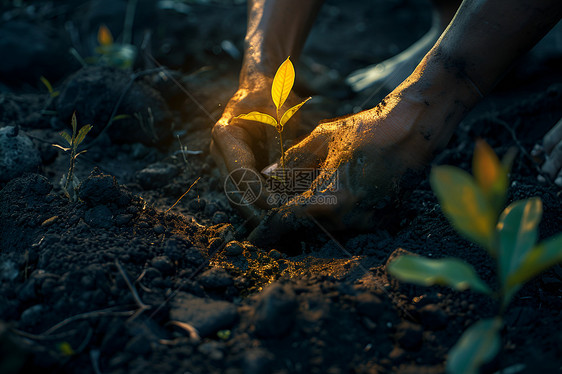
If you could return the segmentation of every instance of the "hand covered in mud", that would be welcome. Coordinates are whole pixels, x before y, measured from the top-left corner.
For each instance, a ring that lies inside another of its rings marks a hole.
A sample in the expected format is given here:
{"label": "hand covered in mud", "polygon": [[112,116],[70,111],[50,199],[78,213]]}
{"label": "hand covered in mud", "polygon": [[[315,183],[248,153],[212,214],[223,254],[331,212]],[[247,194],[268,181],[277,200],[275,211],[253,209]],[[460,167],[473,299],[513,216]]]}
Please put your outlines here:
{"label": "hand covered in mud", "polygon": [[387,207],[407,183],[414,185],[418,180],[415,176],[422,170],[436,149],[444,146],[449,139],[451,131],[444,128],[444,111],[432,111],[428,105],[414,97],[409,97],[406,91],[396,95],[390,95],[375,108],[319,125],[309,136],[286,152],[285,170],[277,163],[263,171],[277,179],[295,178],[294,172],[316,170],[316,177],[309,188],[304,192],[292,196],[287,203],[271,211],[252,234],[250,239],[264,243],[282,237],[283,233],[319,225],[326,230],[357,229],[371,228],[384,218],[380,213]]}
{"label": "hand covered in mud", "polygon": [[[544,136],[542,145],[536,145],[532,153],[533,156],[538,157],[544,156],[545,160],[541,168],[541,171],[550,177],[553,182],[560,187],[562,187],[562,119]],[[539,180],[544,181],[544,177],[539,176]]]}

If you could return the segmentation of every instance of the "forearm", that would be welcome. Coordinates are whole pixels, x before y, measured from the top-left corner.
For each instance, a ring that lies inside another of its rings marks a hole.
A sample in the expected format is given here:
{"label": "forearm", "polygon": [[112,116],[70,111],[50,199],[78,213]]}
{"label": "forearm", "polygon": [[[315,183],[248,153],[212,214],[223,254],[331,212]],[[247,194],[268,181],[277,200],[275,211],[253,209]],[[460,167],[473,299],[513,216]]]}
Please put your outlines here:
{"label": "forearm", "polygon": [[458,70],[459,74],[464,74],[484,93],[489,92],[515,60],[530,49],[535,44],[562,18],[562,1],[558,0],[464,0],[455,17],[434,48],[430,53],[431,58],[436,58],[453,70]]}
{"label": "forearm", "polygon": [[248,24],[245,42],[244,62],[240,78],[241,84],[250,80],[254,72],[273,76],[279,65],[290,55],[293,62],[298,59],[311,26],[324,0],[248,0]]}

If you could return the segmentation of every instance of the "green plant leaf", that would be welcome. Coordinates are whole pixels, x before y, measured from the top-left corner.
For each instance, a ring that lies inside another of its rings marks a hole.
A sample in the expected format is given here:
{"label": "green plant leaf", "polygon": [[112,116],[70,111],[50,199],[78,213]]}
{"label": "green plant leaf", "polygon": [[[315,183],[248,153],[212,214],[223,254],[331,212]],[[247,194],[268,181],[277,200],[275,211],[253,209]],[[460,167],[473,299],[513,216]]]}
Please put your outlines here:
{"label": "green plant leaf", "polygon": [[83,150],[75,154],[74,159],[75,159],[80,155],[87,152],[87,150]]}
{"label": "green plant leaf", "polygon": [[67,142],[70,145],[72,145],[72,138],[66,131],[62,131],[60,134]]}
{"label": "green plant leaf", "polygon": [[267,124],[277,128],[278,124],[275,118],[267,114],[255,111],[254,111],[247,114],[242,114],[237,116],[236,118],[250,120],[259,122]]}
{"label": "green plant leaf", "polygon": [[444,285],[460,291],[469,289],[486,294],[491,294],[492,292],[488,286],[478,277],[472,266],[456,258],[435,259],[431,259],[419,256],[407,255],[403,255],[392,261],[388,266],[388,272],[395,277],[403,281],[427,286],[436,285]]}
{"label": "green plant leaf", "polygon": [[67,148],[57,144],[52,144],[52,146],[56,147],[66,152],[69,151],[70,151],[71,148]]}
{"label": "green plant leaf", "polygon": [[74,139],[76,138],[77,126],[77,121],[76,114],[77,113],[73,112],[71,122],[72,127],[73,131],[72,135],[72,139]]}
{"label": "green plant leaf", "polygon": [[538,236],[537,227],[541,219],[542,213],[542,201],[538,198],[532,198],[524,200],[518,201],[509,205],[503,212],[497,224],[497,229],[499,236],[499,253],[498,257],[500,281],[504,284],[508,276],[518,269],[523,259],[527,253],[535,245]]}
{"label": "green plant leaf", "polygon": [[47,89],[50,94],[52,95],[54,91],[52,86],[48,79],[41,75],[40,80]]}
{"label": "green plant leaf", "polygon": [[280,66],[277,71],[274,77],[271,90],[272,99],[278,111],[282,106],[285,102],[293,86],[295,78],[295,73],[293,65],[290,60],[289,56]]}
{"label": "green plant leaf", "polygon": [[309,98],[287,110],[283,115],[280,121],[280,126],[284,126],[295,113],[309,100],[312,98],[310,96]]}
{"label": "green plant leaf", "polygon": [[509,287],[513,287],[526,282],[543,271],[556,264],[562,262],[562,233],[541,242],[527,253],[520,265],[508,278],[506,284]]}
{"label": "green plant leaf", "polygon": [[477,374],[481,365],[488,362],[496,356],[501,346],[501,340],[499,335],[499,331],[502,325],[501,318],[497,318],[480,320],[466,330],[458,341],[449,352],[448,359],[446,365],[446,372],[450,374]]}
{"label": "green plant leaf", "polygon": [[477,140],[473,158],[473,174],[476,181],[488,202],[489,205],[492,206],[497,217],[499,215],[505,203],[509,180],[508,175],[509,169],[503,165],[491,147],[484,140]]}
{"label": "green plant leaf", "polygon": [[76,135],[75,144],[77,146],[82,143],[85,137],[92,128],[92,126],[90,125],[84,125],[79,131],[77,137]]}
{"label": "green plant leaf", "polygon": [[472,241],[484,247],[494,256],[496,255],[493,243],[494,240],[496,220],[497,216],[480,189],[476,184],[473,178],[466,172],[458,168],[450,166],[437,166],[432,169],[430,177],[430,181],[432,188],[440,203],[444,213],[457,231]]}

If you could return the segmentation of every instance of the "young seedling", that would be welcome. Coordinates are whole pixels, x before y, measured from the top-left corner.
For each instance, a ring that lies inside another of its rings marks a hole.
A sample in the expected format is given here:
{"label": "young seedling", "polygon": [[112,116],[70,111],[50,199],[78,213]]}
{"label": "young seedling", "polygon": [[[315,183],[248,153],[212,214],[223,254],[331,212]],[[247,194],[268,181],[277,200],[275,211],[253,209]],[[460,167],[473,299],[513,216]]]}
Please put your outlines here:
{"label": "young seedling", "polygon": [[78,146],[83,142],[88,132],[92,129],[92,125],[85,125],[78,130],[77,129],[77,123],[76,114],[73,113],[71,122],[72,126],[72,135],[64,131],[60,133],[64,140],[68,143],[69,147],[64,147],[57,144],[51,144],[65,152],[70,152],[70,161],[68,174],[62,178],[61,183],[64,192],[71,201],[76,201],[77,199],[76,189],[80,183],[74,172],[76,158],[81,154],[86,152],[86,150],[78,152],[77,151]]}
{"label": "young seedling", "polygon": [[562,261],[562,233],[537,244],[538,233],[537,229],[542,213],[542,201],[535,197],[514,202],[502,211],[506,199],[509,179],[508,174],[515,154],[509,152],[501,163],[491,148],[483,141],[477,141],[473,160],[473,177],[461,169],[450,166],[438,166],[433,168],[430,178],[431,185],[445,215],[457,231],[466,238],[485,248],[490,255],[496,259],[500,288],[494,291],[481,279],[470,265],[456,258],[431,259],[420,256],[404,255],[391,262],[388,267],[389,273],[400,280],[427,286],[434,285],[444,285],[460,291],[469,289],[495,298],[499,305],[497,317],[479,321],[467,329],[449,353],[446,369],[451,374],[465,374],[478,373],[479,367],[496,356],[501,346],[499,331],[503,325],[503,315],[514,295],[526,282],[548,268]]}
{"label": "young seedling", "polygon": [[284,176],[285,165],[284,150],[282,133],[285,125],[289,120],[311,97],[298,104],[288,109],[280,117],[280,110],[284,104],[290,93],[294,84],[295,76],[294,68],[289,56],[279,67],[274,77],[271,90],[271,96],[276,108],[276,118],[262,112],[255,111],[237,116],[236,118],[245,119],[264,123],[272,126],[278,131],[281,155],[281,164]]}
{"label": "young seedling", "polygon": [[56,98],[60,93],[59,91],[55,91],[52,86],[49,80],[43,76],[42,77],[41,75],[40,80],[47,89],[51,98],[52,99]]}
{"label": "young seedling", "polygon": [[97,37],[99,45],[96,49],[97,57],[93,59],[95,63],[112,66],[124,69],[130,68],[133,64],[136,57],[137,51],[135,46],[130,44],[127,40],[122,43],[115,43],[110,30],[106,26],[102,24],[99,28]]}

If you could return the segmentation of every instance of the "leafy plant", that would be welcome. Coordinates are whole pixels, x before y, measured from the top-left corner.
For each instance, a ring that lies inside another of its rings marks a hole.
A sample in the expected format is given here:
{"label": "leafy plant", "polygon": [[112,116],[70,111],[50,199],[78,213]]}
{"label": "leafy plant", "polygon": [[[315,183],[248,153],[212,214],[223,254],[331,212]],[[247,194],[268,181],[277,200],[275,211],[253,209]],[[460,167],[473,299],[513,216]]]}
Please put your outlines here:
{"label": "leafy plant", "polygon": [[135,46],[128,43],[129,42],[119,43],[115,43],[112,35],[109,29],[105,25],[101,25],[99,28],[97,37],[99,45],[95,50],[98,56],[94,58],[95,62],[99,64],[107,65],[126,69],[131,67],[136,57],[137,52]]}
{"label": "leafy plant", "polygon": [[284,151],[282,133],[285,125],[289,120],[311,97],[298,104],[288,109],[280,117],[280,110],[283,106],[291,91],[294,84],[295,76],[294,68],[289,56],[279,67],[274,77],[271,90],[271,96],[276,108],[276,118],[272,117],[271,115],[255,111],[237,116],[236,118],[245,119],[259,122],[273,126],[278,131],[281,155],[281,161],[282,169],[284,172],[285,166]]}
{"label": "leafy plant", "polygon": [[63,176],[61,183],[63,190],[68,198],[72,201],[76,201],[77,197],[76,190],[79,184],[79,180],[74,173],[76,158],[81,154],[87,152],[84,150],[77,152],[78,147],[83,141],[88,133],[92,129],[92,125],[85,125],[80,128],[80,130],[77,130],[77,123],[76,114],[73,113],[71,122],[72,126],[72,135],[64,131],[60,133],[64,140],[68,143],[69,147],[64,147],[57,144],[51,144],[65,152],[70,152],[70,161],[68,174]]}
{"label": "leafy plant", "polygon": [[466,330],[450,352],[446,368],[449,373],[459,374],[477,373],[480,366],[495,357],[501,346],[499,331],[503,325],[502,317],[514,295],[524,283],[548,268],[562,261],[562,233],[537,244],[538,233],[537,229],[542,213],[542,201],[535,197],[514,202],[502,211],[506,199],[509,179],[508,174],[514,157],[514,153],[508,153],[501,162],[488,144],[480,140],[476,145],[473,161],[473,177],[461,169],[450,166],[438,166],[433,168],[430,178],[431,185],[447,218],[460,234],[486,249],[490,255],[496,259],[500,288],[494,292],[478,276],[472,267],[456,258],[432,259],[411,255],[400,256],[388,265],[388,272],[400,280],[423,285],[444,285],[460,291],[470,289],[496,298],[500,306],[496,318],[482,319]]}

